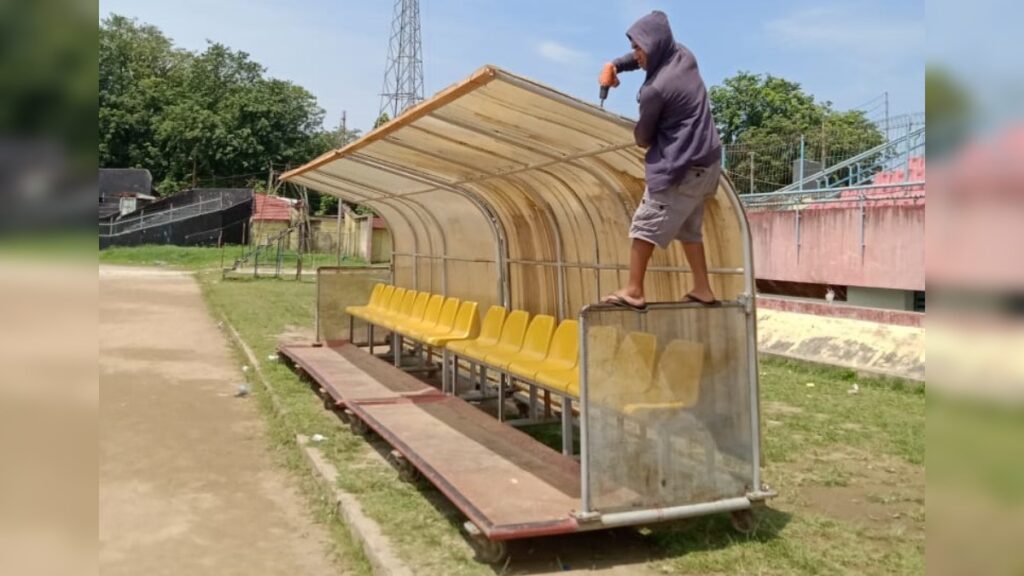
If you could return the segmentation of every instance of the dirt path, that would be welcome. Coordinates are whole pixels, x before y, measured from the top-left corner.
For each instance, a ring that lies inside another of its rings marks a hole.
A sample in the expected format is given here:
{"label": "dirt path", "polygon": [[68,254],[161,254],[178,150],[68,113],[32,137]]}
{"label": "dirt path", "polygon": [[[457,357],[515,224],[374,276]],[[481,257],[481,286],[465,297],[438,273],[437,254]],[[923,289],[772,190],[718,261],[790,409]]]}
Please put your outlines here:
{"label": "dirt path", "polygon": [[195,280],[183,272],[102,266],[99,273],[100,436],[99,497],[100,571],[106,575],[206,574],[317,575],[345,572],[328,557],[327,531],[315,522],[287,475],[271,461],[263,423],[252,400],[232,397],[244,377],[215,322],[209,317]]}

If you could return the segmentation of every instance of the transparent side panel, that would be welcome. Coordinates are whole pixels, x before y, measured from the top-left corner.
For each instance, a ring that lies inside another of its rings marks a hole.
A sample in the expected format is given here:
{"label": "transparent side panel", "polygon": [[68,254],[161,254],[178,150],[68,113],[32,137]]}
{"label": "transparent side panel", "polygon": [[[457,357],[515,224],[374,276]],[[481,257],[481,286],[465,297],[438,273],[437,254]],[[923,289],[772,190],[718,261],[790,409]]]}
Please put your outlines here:
{"label": "transparent side panel", "polygon": [[[320,341],[329,341],[349,339],[349,315],[345,313],[345,307],[366,305],[374,285],[379,282],[389,282],[390,272],[387,267],[367,268],[333,267],[320,267],[317,274],[317,333]],[[365,338],[365,322],[355,319],[355,332],[357,341]]]}
{"label": "transparent side panel", "polygon": [[586,337],[587,457],[591,509],[608,512],[694,504],[745,495],[753,485],[753,451],[746,315],[742,307],[650,309],[643,315],[630,311],[585,312]]}

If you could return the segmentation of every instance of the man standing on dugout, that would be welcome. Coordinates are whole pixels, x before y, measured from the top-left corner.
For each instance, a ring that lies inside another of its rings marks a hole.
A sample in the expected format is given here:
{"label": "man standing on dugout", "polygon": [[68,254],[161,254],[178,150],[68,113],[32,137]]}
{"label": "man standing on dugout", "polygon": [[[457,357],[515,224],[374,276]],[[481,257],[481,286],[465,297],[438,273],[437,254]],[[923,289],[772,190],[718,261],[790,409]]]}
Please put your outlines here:
{"label": "man standing on dugout", "polygon": [[631,45],[631,52],[605,65],[599,78],[600,86],[619,86],[617,73],[642,69],[646,71],[646,78],[638,94],[639,116],[634,132],[636,144],[646,149],[645,164],[646,190],[633,218],[629,233],[631,240],[629,283],[626,287],[603,298],[603,302],[641,310],[646,308],[644,278],[654,247],[666,248],[673,239],[681,240],[694,280],[693,288],[682,300],[710,305],[716,301],[708,280],[707,266],[702,236],[702,226],[705,202],[716,194],[720,173],[721,145],[712,115],[706,89],[693,54],[683,45],[675,42],[667,17],[662,11],[655,11],[639,19],[626,33]]}

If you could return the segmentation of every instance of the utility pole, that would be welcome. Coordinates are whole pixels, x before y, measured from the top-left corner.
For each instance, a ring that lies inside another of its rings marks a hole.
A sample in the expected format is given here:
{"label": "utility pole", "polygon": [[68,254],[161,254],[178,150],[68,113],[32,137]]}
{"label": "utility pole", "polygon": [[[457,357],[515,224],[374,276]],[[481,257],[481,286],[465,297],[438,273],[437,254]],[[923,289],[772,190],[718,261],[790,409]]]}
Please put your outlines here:
{"label": "utility pole", "polygon": [[803,134],[801,134],[800,143],[799,168],[798,176],[799,190],[802,192],[804,188],[805,164],[805,138]]}
{"label": "utility pole", "polygon": [[755,170],[754,165],[754,153],[752,150],[749,154],[750,167],[749,180],[749,193],[754,193],[754,174]]}
{"label": "utility pole", "polygon": [[827,144],[826,121],[826,117],[824,116],[822,117],[821,144],[821,169],[824,170],[827,166]]}
{"label": "utility pole", "polygon": [[[337,199],[337,233],[336,237],[337,251],[337,266],[341,266],[342,260],[342,202],[340,198]],[[343,148],[348,142],[347,121],[346,113],[343,109],[341,121],[341,144]]]}

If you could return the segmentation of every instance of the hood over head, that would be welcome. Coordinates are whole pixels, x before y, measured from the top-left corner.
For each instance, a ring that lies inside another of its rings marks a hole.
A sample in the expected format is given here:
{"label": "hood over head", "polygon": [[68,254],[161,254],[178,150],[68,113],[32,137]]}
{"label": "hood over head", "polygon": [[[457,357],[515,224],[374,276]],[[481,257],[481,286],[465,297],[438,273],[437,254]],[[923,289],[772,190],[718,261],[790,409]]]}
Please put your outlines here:
{"label": "hood over head", "polygon": [[626,34],[629,39],[646,52],[648,66],[646,71],[648,77],[655,73],[669,58],[674,51],[676,44],[666,14],[660,11],[654,11],[641,18],[629,28]]}

